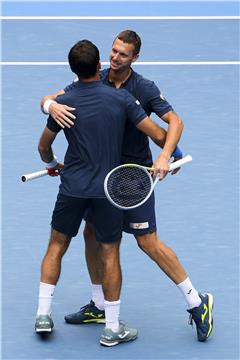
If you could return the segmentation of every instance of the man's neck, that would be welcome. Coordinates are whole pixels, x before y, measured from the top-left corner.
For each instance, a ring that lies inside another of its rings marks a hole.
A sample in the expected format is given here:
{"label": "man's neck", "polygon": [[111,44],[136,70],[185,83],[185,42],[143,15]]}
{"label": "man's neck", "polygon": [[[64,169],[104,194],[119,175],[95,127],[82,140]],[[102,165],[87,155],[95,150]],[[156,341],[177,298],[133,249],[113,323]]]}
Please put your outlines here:
{"label": "man's neck", "polygon": [[86,83],[98,81],[100,81],[100,77],[99,72],[97,74],[89,78],[85,79],[79,79],[79,81]]}
{"label": "man's neck", "polygon": [[126,69],[123,72],[115,71],[111,69],[110,68],[109,75],[109,81],[114,83],[116,87],[117,88],[121,87],[121,85],[127,81],[130,76],[132,72],[131,68],[130,67]]}

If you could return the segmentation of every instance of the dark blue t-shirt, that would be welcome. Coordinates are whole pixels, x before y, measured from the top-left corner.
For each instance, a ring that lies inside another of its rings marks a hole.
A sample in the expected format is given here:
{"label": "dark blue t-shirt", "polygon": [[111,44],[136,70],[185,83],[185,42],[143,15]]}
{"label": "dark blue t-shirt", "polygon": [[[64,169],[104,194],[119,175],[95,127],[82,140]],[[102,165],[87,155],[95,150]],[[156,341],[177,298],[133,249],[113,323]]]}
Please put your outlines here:
{"label": "dark blue t-shirt", "polygon": [[[78,197],[90,198],[88,197],[101,198],[105,197],[103,186],[105,176],[111,169],[120,164],[124,132],[126,123],[130,122],[135,126],[146,117],[146,114],[133,96],[123,89],[115,89],[105,85],[100,81],[91,82],[87,83],[78,81],[70,90],[57,98],[58,103],[64,104],[77,109],[74,112],[76,119],[73,127],[63,129],[68,142],[68,146],[64,161],[64,168],[61,174],[61,179],[60,192],[65,195]],[[52,132],[59,132],[62,128],[49,115],[47,126]]]}
{"label": "dark blue t-shirt", "polygon": [[[167,102],[154,82],[144,78],[143,76],[132,70],[130,77],[121,86],[134,96],[138,100],[148,116],[152,113],[156,113],[160,117],[168,112],[173,110],[172,106]],[[123,142],[122,163],[136,163],[147,166],[152,166],[152,156],[149,144],[149,141],[147,136],[130,123],[127,123]],[[105,69],[100,72],[102,82],[107,85],[115,88],[114,83],[109,82],[109,69]],[[74,82],[65,88],[66,93],[78,82]]]}

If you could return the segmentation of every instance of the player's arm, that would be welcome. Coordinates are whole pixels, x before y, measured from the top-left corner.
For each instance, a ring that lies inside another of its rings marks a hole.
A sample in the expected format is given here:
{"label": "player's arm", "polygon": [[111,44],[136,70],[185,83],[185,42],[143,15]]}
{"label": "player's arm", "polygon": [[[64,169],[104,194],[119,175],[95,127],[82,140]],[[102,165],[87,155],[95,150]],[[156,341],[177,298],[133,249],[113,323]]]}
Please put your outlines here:
{"label": "player's arm", "polygon": [[[171,157],[171,156],[175,149],[175,145],[170,142],[166,144],[166,142],[165,142],[164,146],[156,162],[155,163],[157,170],[159,170],[160,175],[160,179],[163,179],[167,174],[169,170],[169,161]],[[156,143],[161,142],[162,138],[162,128],[157,124],[150,118],[146,117],[136,125],[139,130],[143,132],[148,136],[152,138]]]}
{"label": "player's arm", "polygon": [[[181,159],[183,155],[181,150],[180,149],[177,145],[180,139],[183,129],[184,125],[182,120],[179,116],[175,111],[172,110],[168,112],[161,116],[161,119],[168,124],[168,128],[166,134],[163,150],[170,147],[170,148],[174,147],[174,151],[172,154],[173,158],[174,156],[174,161]],[[172,175],[177,173],[178,172],[180,168],[178,168],[172,171]],[[152,139],[153,141],[159,145],[158,141],[156,141],[153,137]]]}
{"label": "player's arm", "polygon": [[57,97],[65,93],[65,89],[61,89],[61,90],[53,94],[45,96],[42,98],[40,103],[41,109],[45,114],[50,114],[57,124],[63,128],[67,127],[69,128],[74,125],[73,119],[74,120],[75,120],[75,116],[70,112],[75,110],[76,109],[63,104],[58,104],[56,101]]}
{"label": "player's arm", "polygon": [[168,124],[168,128],[167,130],[166,137],[163,149],[165,147],[169,148],[170,147],[175,149],[180,139],[183,129],[184,125],[182,120],[175,111],[170,111],[163,115],[162,115],[161,119]]}
{"label": "player's arm", "polygon": [[[165,145],[167,137],[168,134],[166,130],[159,125],[158,124],[159,132],[161,132],[161,136],[157,138],[153,137],[151,137],[152,141],[157,145],[163,149]],[[174,159],[174,161],[176,161],[182,158],[183,155],[181,150],[179,146],[177,145],[176,145],[172,154],[171,155]],[[172,173],[173,174],[174,174],[179,171],[180,168],[173,170]],[[173,145],[175,142],[174,140]]]}
{"label": "player's arm", "polygon": [[[183,127],[183,121],[174,110],[172,106],[168,102],[162,94],[158,87],[154,84],[156,83],[149,81],[151,82],[144,83],[144,88],[147,92],[148,98],[148,102],[151,108],[151,112],[155,113],[158,117],[168,125],[163,148],[170,146],[175,148],[173,155],[175,161],[182,158],[182,152],[177,145],[180,139],[182,133]],[[172,173],[176,173],[179,169],[172,171]]]}
{"label": "player's arm", "polygon": [[[53,169],[57,170],[62,168],[63,164],[58,162],[56,157],[53,152],[52,145],[56,137],[57,133],[56,133],[52,131],[47,127],[46,126],[41,136],[39,141],[38,148],[39,153],[42,160],[45,164],[47,169]],[[52,175],[58,175],[54,173],[53,173]]]}
{"label": "player's arm", "polygon": [[[140,105],[139,101],[135,99],[132,95],[128,94],[126,98],[127,109],[128,119],[135,124],[136,127],[150,137],[161,147],[163,135],[163,129],[149,117],[146,114]],[[172,155],[176,149],[176,143],[169,141],[165,141],[162,151],[158,160],[159,167],[160,171],[160,179],[164,178],[167,174],[169,170],[169,161]]]}

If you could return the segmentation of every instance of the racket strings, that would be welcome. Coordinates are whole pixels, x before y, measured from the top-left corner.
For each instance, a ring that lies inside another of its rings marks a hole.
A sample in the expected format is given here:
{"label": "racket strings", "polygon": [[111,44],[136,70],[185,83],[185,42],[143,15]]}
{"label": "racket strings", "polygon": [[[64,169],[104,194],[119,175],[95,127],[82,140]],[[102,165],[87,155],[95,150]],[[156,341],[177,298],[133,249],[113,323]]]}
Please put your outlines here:
{"label": "racket strings", "polygon": [[144,169],[136,167],[126,167],[117,168],[110,176],[108,180],[107,189],[110,196],[115,203],[119,205],[127,208],[138,204],[143,200],[144,200],[151,190],[152,184],[151,180],[148,174]]}

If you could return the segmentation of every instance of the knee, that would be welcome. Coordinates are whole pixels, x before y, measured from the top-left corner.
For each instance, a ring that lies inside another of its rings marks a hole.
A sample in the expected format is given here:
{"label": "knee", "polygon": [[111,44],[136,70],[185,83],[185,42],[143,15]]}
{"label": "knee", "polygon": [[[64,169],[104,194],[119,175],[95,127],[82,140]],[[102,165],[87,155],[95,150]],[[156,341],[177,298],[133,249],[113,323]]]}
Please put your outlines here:
{"label": "knee", "polygon": [[100,245],[102,257],[102,261],[105,262],[118,258],[119,258],[119,243],[117,242],[115,242],[110,244],[102,243]]}
{"label": "knee", "polygon": [[153,259],[160,259],[164,260],[168,259],[172,262],[174,262],[178,260],[177,256],[174,251],[158,238],[157,234],[156,233],[154,234],[147,234],[146,236],[142,236],[137,238],[138,246]]}
{"label": "knee", "polygon": [[53,230],[51,234],[49,245],[48,247],[47,254],[53,258],[58,258],[64,255],[64,254],[68,248],[68,247],[70,243],[71,239],[70,237],[66,235]]}
{"label": "knee", "polygon": [[151,253],[153,250],[154,249],[156,240],[155,235],[151,234],[147,234],[145,235],[137,236],[136,238],[138,247],[143,251],[147,253]]}
{"label": "knee", "polygon": [[150,256],[152,257],[156,256],[157,253],[158,255],[159,256],[164,256],[167,252],[167,246],[161,241],[159,239],[156,233],[151,233],[146,235],[138,236],[136,237],[137,243],[139,248]]}

